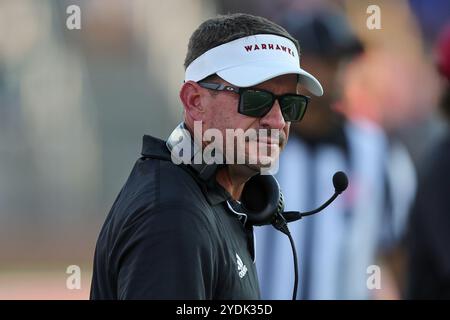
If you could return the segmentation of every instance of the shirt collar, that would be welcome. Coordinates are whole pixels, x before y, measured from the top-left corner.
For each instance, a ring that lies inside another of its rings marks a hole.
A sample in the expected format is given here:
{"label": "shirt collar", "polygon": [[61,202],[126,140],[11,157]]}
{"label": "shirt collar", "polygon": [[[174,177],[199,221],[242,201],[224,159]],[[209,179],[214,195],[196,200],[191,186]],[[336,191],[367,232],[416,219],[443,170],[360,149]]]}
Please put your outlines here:
{"label": "shirt collar", "polygon": [[171,156],[169,151],[166,146],[166,142],[162,140],[148,135],[143,135],[143,142],[141,155],[146,158],[152,158],[164,160],[171,161]]}

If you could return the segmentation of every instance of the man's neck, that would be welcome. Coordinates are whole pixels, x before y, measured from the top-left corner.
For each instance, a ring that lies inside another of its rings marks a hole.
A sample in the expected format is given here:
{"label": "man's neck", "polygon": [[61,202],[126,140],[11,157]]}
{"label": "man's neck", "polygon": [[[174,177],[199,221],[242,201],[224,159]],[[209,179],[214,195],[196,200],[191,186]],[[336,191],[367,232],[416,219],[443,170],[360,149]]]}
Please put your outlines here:
{"label": "man's neck", "polygon": [[[257,174],[257,172],[245,165],[233,164],[235,165],[227,165],[219,169],[216,174],[216,180],[231,196],[235,200],[239,200],[246,182],[253,176]],[[191,123],[185,119],[184,123],[186,128],[190,133],[192,138],[194,139],[194,134]],[[202,145],[202,149],[206,146]]]}
{"label": "man's neck", "polygon": [[229,193],[234,200],[239,200],[246,182],[253,176],[258,173],[250,168],[244,165],[228,165],[221,168],[217,171],[216,178],[217,182]]}

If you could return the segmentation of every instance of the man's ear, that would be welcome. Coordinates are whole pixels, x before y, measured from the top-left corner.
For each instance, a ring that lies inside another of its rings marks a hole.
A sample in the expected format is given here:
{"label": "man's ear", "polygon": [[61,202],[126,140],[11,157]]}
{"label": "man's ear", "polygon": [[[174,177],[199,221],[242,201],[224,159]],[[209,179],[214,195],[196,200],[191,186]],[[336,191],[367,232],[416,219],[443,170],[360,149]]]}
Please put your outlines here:
{"label": "man's ear", "polygon": [[202,120],[204,111],[205,111],[205,107],[202,102],[202,89],[197,83],[192,81],[188,81],[183,84],[180,91],[180,98],[185,110],[186,114],[190,117],[195,121]]}

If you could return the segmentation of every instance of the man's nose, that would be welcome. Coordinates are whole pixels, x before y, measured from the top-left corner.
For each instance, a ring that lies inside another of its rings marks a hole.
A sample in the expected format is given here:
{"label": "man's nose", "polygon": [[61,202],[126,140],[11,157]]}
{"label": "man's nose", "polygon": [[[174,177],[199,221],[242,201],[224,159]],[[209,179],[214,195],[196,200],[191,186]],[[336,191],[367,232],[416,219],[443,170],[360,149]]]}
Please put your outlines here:
{"label": "man's nose", "polygon": [[277,129],[281,130],[285,127],[286,123],[283,117],[280,106],[277,99],[270,110],[265,116],[261,118],[260,122],[262,127],[264,127],[272,129]]}

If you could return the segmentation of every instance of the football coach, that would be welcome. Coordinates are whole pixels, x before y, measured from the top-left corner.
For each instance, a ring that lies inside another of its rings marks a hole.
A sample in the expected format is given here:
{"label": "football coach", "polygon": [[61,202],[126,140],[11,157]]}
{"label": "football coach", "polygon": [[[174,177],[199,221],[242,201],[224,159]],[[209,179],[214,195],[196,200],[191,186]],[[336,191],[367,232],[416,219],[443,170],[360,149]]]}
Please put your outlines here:
{"label": "football coach", "polygon": [[[300,50],[298,42],[282,27],[264,18],[245,14],[228,14],[204,21],[191,36],[185,60],[185,80],[181,87],[179,95],[184,108],[183,121],[165,141],[146,135],[143,139],[142,153],[111,209],[101,230],[96,246],[90,299],[260,299],[260,293],[254,261],[253,226],[246,220],[246,215],[233,209],[240,203],[242,192],[247,182],[269,163],[273,164],[287,142],[291,121],[300,121],[306,111],[308,97],[297,93],[300,85],[315,95],[323,95],[319,81],[300,67]],[[205,137],[209,131],[215,133],[215,142],[222,142],[225,146],[211,153],[222,158],[226,161],[205,161],[202,153],[213,141]],[[225,138],[230,130],[257,131],[256,137],[240,140],[233,136],[232,141]],[[255,149],[254,145],[276,151],[268,153],[264,163]],[[237,149],[244,150],[244,162],[235,162]],[[258,133],[266,129],[270,136]]]}

